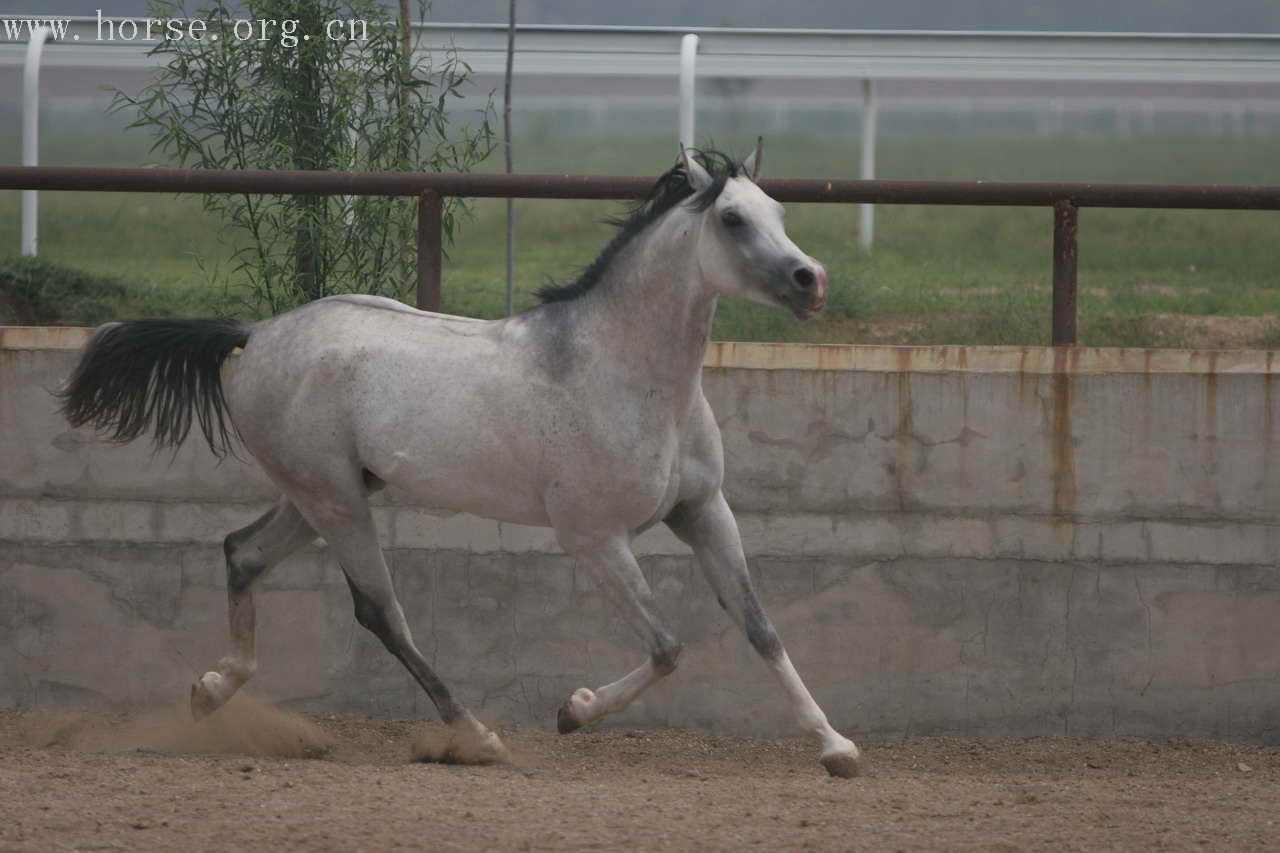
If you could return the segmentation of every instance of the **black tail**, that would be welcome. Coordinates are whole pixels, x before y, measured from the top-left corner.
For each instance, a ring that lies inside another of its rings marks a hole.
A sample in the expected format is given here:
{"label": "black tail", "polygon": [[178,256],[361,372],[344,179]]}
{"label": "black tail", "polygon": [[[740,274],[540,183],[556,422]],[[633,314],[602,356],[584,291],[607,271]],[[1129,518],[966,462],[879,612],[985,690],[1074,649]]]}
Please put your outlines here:
{"label": "black tail", "polygon": [[180,445],[189,433],[194,417],[214,453],[221,458],[232,450],[234,428],[228,423],[220,375],[221,364],[230,352],[248,342],[250,326],[242,322],[225,318],[186,320],[154,319],[105,324],[94,333],[64,391],[62,411],[72,426],[92,425],[116,442],[128,442],[151,430],[157,448]]}

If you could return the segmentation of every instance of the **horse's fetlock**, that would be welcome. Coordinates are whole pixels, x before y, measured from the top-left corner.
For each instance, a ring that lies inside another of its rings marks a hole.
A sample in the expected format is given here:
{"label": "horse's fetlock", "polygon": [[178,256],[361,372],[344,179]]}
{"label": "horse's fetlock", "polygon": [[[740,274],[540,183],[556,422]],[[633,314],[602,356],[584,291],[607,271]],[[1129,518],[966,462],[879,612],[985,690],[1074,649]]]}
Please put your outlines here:
{"label": "horse's fetlock", "polygon": [[669,641],[651,655],[651,659],[654,669],[662,675],[668,675],[676,670],[679,657],[683,648],[681,643],[673,641]]}
{"label": "horse's fetlock", "polygon": [[224,540],[224,553],[226,557],[227,582],[229,590],[234,593],[244,592],[266,570],[267,566],[262,554],[255,548],[245,547],[246,537],[241,535],[242,531],[238,531],[227,536]]}
{"label": "horse's fetlock", "polygon": [[227,567],[228,587],[232,592],[239,593],[246,591],[263,572],[266,568],[265,562],[259,554],[251,552],[244,554],[234,554],[228,561]]}
{"label": "horse's fetlock", "polygon": [[258,667],[256,660],[231,657],[225,657],[219,661],[218,672],[223,676],[241,683],[248,681],[256,675]]}

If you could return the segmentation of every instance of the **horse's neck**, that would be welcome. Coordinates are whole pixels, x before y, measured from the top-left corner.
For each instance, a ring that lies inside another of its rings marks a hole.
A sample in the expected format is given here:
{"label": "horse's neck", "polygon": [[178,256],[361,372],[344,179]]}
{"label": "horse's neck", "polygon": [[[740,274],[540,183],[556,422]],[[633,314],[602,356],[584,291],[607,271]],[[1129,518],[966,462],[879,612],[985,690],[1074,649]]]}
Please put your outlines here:
{"label": "horse's neck", "polygon": [[595,337],[594,346],[616,357],[617,363],[660,384],[698,387],[716,303],[715,297],[703,285],[696,254],[700,219],[678,207],[635,239],[614,262],[600,291],[590,306],[588,319]]}

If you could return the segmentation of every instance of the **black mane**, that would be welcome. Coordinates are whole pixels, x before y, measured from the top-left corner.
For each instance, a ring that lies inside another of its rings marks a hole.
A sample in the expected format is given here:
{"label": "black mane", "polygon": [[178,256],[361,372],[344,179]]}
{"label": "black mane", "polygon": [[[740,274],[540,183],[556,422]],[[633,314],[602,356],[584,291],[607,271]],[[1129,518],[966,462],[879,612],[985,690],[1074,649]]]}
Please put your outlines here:
{"label": "black mane", "polygon": [[[537,290],[536,294],[543,304],[576,299],[595,287],[612,261],[628,242],[679,203],[694,195],[682,161],[675,166],[659,177],[645,198],[634,203],[625,216],[606,219],[607,223],[618,227],[618,231],[593,262],[583,270],[576,280],[561,284],[550,282]],[[710,207],[722,192],[728,179],[744,174],[741,164],[720,151],[710,149],[690,152],[694,159],[706,168],[714,181],[697,199],[695,209],[704,210]]]}

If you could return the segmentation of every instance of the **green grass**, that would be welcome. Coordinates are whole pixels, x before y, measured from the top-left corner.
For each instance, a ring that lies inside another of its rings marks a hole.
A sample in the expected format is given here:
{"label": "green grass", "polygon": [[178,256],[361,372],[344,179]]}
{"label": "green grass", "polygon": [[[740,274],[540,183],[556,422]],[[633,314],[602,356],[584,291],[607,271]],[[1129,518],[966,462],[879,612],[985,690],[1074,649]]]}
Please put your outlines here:
{"label": "green grass", "polygon": [[[856,244],[857,210],[852,206],[790,205],[788,231],[801,248],[825,262],[831,272],[832,302],[825,318],[802,325],[778,310],[725,302],[714,333],[720,339],[1035,344],[1048,341],[1051,214],[1047,209],[879,206],[876,249],[866,254]],[[1186,314],[1231,316],[1280,314],[1280,280],[1275,261],[1280,219],[1276,213],[1085,209],[1080,218],[1081,342],[1096,345],[1148,345],[1156,342],[1149,315]],[[227,293],[200,267],[224,267],[229,251],[197,198],[153,195],[42,193],[41,256],[78,269],[110,274],[127,283],[130,298],[117,308],[163,314],[206,314],[227,307]],[[880,175],[885,178],[1280,183],[1280,140],[1025,138],[887,139],[879,151]],[[517,202],[517,305],[532,305],[531,291],[550,277],[567,278],[590,261],[611,234],[599,219],[619,209],[616,203],[522,200]],[[445,267],[445,310],[488,318],[501,314],[504,268],[504,204],[500,199],[474,201]],[[655,175],[673,160],[670,140],[559,140],[536,128],[515,149],[518,170]],[[848,139],[787,137],[766,140],[767,174],[808,177],[853,177],[859,151]],[[73,128],[55,128],[46,146],[45,161],[137,166],[147,162],[146,140],[121,133],[102,146],[83,147]],[[0,248],[18,243],[18,193],[0,193]],[[12,140],[0,137],[0,158],[16,161]],[[1163,346],[1185,343],[1176,332],[1158,337]],[[725,147],[746,152],[750,141],[733,139]],[[888,338],[876,338],[878,325],[897,330]]]}
{"label": "green grass", "polygon": [[130,289],[116,277],[88,273],[60,265],[43,258],[0,258],[0,322],[34,325],[93,322],[105,314],[128,304],[130,300]]}

